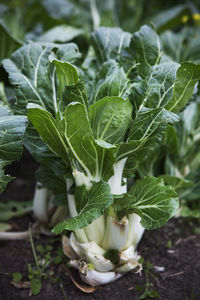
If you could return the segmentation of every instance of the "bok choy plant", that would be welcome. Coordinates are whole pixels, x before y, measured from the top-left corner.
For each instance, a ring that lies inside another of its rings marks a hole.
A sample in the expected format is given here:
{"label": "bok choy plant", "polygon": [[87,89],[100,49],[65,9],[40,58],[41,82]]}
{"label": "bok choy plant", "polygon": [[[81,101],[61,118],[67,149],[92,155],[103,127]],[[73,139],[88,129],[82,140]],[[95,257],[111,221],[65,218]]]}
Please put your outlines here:
{"label": "bok choy plant", "polygon": [[199,96],[196,96],[191,104],[185,108],[181,115],[181,120],[173,129],[171,128],[167,136],[167,141],[168,145],[165,160],[165,176],[163,176],[164,180],[169,184],[173,185],[179,194],[181,201],[181,206],[180,215],[184,217],[200,218],[200,205],[199,198],[200,186],[199,182],[200,170],[200,158],[199,154],[200,136],[200,124],[199,120],[200,112],[200,107]]}
{"label": "bok choy plant", "polygon": [[[16,97],[11,107],[15,113],[28,116],[30,122],[24,136],[24,145],[41,165],[36,174],[38,182],[43,188],[51,190],[51,201],[58,206],[57,223],[52,230],[56,235],[64,232],[63,245],[65,253],[70,259],[70,264],[79,270],[82,279],[91,285],[101,285],[116,279],[129,270],[140,270],[139,256],[135,250],[145,229],[154,229],[163,225],[174,215],[180,205],[176,191],[161,178],[150,176],[141,176],[140,165],[151,158],[163,142],[167,131],[179,121],[178,113],[182,110],[193,95],[193,90],[200,77],[200,66],[190,62],[180,64],[168,61],[167,56],[163,54],[161,42],[153,29],[148,26],[144,26],[133,35],[118,28],[109,28],[101,27],[92,34],[87,56],[82,58],[75,44],[31,43],[25,45],[14,52],[10,59],[5,59],[3,63],[15,92]],[[47,192],[36,195],[34,207],[40,217],[45,219]],[[60,219],[64,208],[68,203],[69,219],[64,211],[65,219]],[[69,238],[64,234],[67,230],[72,232]]]}
{"label": "bok choy plant", "polygon": [[[26,128],[27,120],[27,116],[14,115],[9,106],[5,95],[3,83],[0,83],[0,195],[4,190],[8,183],[12,178],[10,175],[5,174],[4,167],[11,163],[13,161],[19,159],[22,153],[23,147],[22,138]],[[1,204],[0,220],[1,218],[0,227],[0,239],[5,237],[12,237],[11,233],[8,234],[3,232],[11,228],[5,221],[10,217],[10,214],[7,214],[4,206]],[[26,208],[22,208],[24,213],[27,209],[28,210],[26,205]],[[12,215],[16,214],[12,212]],[[20,237],[20,234],[16,235]]]}

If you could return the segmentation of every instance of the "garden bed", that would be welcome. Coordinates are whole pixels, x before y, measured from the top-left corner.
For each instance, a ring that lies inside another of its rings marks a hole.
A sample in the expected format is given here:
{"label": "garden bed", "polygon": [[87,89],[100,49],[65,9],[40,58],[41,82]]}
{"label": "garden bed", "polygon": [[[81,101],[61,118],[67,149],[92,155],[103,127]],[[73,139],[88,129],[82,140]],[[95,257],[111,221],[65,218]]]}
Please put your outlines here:
{"label": "garden bed", "polygon": [[[153,284],[149,289],[157,292],[162,300],[173,299],[200,299],[200,287],[199,283],[200,273],[200,235],[195,234],[194,228],[198,228],[198,222],[190,222],[183,219],[172,219],[163,227],[157,230],[151,231],[146,231],[142,240],[139,245],[138,250],[140,254],[144,259],[144,270],[141,275],[132,273],[126,275],[117,281],[100,288],[91,294],[86,294],[79,290],[72,282],[65,272],[62,265],[57,265],[51,264],[48,268],[53,270],[61,278],[66,299],[102,299],[112,297],[112,299],[137,299],[142,293],[139,289],[144,289],[148,281]],[[0,299],[6,300],[31,299],[40,300],[65,299],[64,295],[59,283],[53,283],[48,280],[44,280],[40,294],[29,297],[29,289],[16,289],[11,283],[13,277],[2,273],[8,273],[19,272],[23,274],[25,279],[27,275],[27,264],[34,266],[34,258],[32,252],[31,245],[28,239],[23,241],[1,241],[0,254]],[[6,192],[2,195],[2,199],[10,199],[15,200],[19,199],[24,200],[27,196],[29,200],[34,187],[34,171],[36,167],[35,163],[25,156],[21,162],[21,169],[17,163],[12,168],[13,175],[21,175],[10,183]],[[34,222],[32,216],[30,215],[24,217],[12,219],[10,222],[16,230],[26,230],[30,222]],[[60,245],[57,239],[41,235],[34,237],[34,245],[43,244],[52,244],[56,250]],[[28,177],[23,174],[23,167],[28,165],[30,171]]]}

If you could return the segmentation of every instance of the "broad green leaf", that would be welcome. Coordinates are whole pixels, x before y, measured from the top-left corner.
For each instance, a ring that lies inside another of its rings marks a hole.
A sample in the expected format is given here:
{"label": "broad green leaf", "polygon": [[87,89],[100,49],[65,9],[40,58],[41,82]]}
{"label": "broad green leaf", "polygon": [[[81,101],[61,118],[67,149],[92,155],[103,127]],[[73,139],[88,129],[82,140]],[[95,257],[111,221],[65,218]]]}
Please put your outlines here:
{"label": "broad green leaf", "polygon": [[164,134],[165,128],[162,127],[158,129],[160,130],[156,130],[153,137],[145,138],[141,140],[132,140],[127,143],[122,143],[119,147],[118,151],[116,155],[118,161],[123,158],[128,158],[126,162],[125,167],[123,173],[123,177],[132,177],[139,163],[141,163],[148,159],[150,155],[151,155],[153,151],[158,151],[158,149],[157,149],[159,145],[162,140]]}
{"label": "broad green leaf", "polygon": [[176,79],[174,84],[173,93],[172,99],[170,100],[166,106],[166,110],[167,109],[174,112],[178,112],[182,109],[184,108],[184,107],[191,98],[193,94],[194,87],[197,82],[200,78],[200,65],[195,64],[191,62],[186,62],[181,65],[177,71]]}
{"label": "broad green leaf", "polygon": [[105,171],[107,168],[104,169],[105,163],[110,171],[107,173],[111,174],[112,172],[113,154],[114,149],[109,147],[107,150],[105,146],[100,145],[94,140],[93,135],[85,107],[84,105],[75,102],[68,105],[64,113],[65,129],[65,137],[69,147],[72,155],[83,169],[87,175],[99,178],[106,176]]}
{"label": "broad green leaf", "polygon": [[[149,229],[155,229],[163,225],[174,215],[177,210],[179,206],[179,201],[176,192],[169,186],[165,186],[163,179],[152,177],[145,177],[137,181],[132,187],[129,193],[125,198],[128,197],[127,205],[127,209],[128,213],[136,212],[141,218],[141,224],[144,228]],[[123,209],[125,212],[125,204],[121,204],[123,205]],[[121,201],[126,201],[126,199],[121,199]],[[131,201],[131,196],[132,198],[132,204]]]}
{"label": "broad green leaf", "polygon": [[[27,119],[25,116],[18,116],[9,115],[5,116],[1,116],[0,119],[0,159],[3,160],[10,161],[19,159],[20,155],[22,151],[22,138],[26,127]],[[0,108],[1,110],[1,105]]]}
{"label": "broad green leaf", "polygon": [[117,154],[117,160],[127,157],[127,159],[124,171],[124,176],[132,176],[138,164],[144,162],[151,155],[153,151],[157,151],[164,137],[167,128],[167,124],[172,124],[179,120],[178,116],[174,114],[169,112],[162,108],[157,108],[155,109],[145,109],[139,113],[138,112],[137,118],[133,121],[132,126],[129,132],[128,141],[127,143],[122,143],[119,147]]}
{"label": "broad green leaf", "polygon": [[[24,135],[23,142],[25,146],[32,155],[39,163],[48,167],[51,168],[52,172],[57,176],[61,178],[61,177],[66,176],[69,172],[71,175],[71,170],[61,158],[44,143],[34,127],[30,124],[29,124]],[[40,181],[38,177],[37,179]]]}
{"label": "broad green leaf", "polygon": [[102,215],[105,210],[111,205],[113,201],[113,197],[110,191],[110,188],[107,182],[99,181],[101,182],[94,182],[90,190],[89,191],[83,186],[76,188],[75,195],[78,212],[78,216],[70,218],[65,221],[61,222],[54,227],[53,231],[55,234],[59,234],[66,230],[74,230],[79,229],[85,227],[92,222]]}
{"label": "broad green leaf", "polygon": [[145,99],[142,101],[145,101],[144,105],[147,107],[151,108],[162,107],[166,106],[169,100],[171,100],[174,86],[174,83],[176,79],[176,72],[179,66],[179,64],[171,62],[154,65],[151,69],[149,77],[146,80],[146,88]]}
{"label": "broad green leaf", "polygon": [[64,61],[72,62],[78,57],[77,46],[74,44],[63,45],[47,43],[34,43],[32,42],[25,45],[13,53],[10,59],[6,59],[3,61],[3,65],[9,75],[9,79],[11,83],[15,88],[16,101],[14,105],[14,109],[16,113],[22,114],[26,114],[26,107],[28,103],[34,103],[39,105],[53,114],[57,113],[57,98],[56,87],[55,68],[52,67],[48,57],[53,54],[55,50],[57,59]]}
{"label": "broad green leaf", "polygon": [[87,108],[88,104],[88,99],[84,83],[82,80],[79,80],[76,84],[69,86],[65,87],[65,89],[62,95],[62,98],[60,102],[59,108],[63,111],[65,110],[66,106],[72,102],[78,102],[85,105]]}
{"label": "broad green leaf", "polygon": [[89,117],[91,125],[95,139],[99,140],[103,140],[107,142],[112,144],[116,144],[122,142],[129,126],[132,118],[132,106],[129,101],[122,98],[116,97],[107,97],[101,100],[100,100],[93,105],[89,107]]}
{"label": "broad green leaf", "polygon": [[60,157],[45,144],[37,132],[30,123],[26,131],[23,140],[24,145],[40,165],[38,169],[35,174],[37,182],[39,182],[42,186],[50,189],[58,194],[60,199],[62,198],[62,204],[66,203],[66,188],[65,184],[66,178],[71,176],[71,170],[70,166],[65,163]]}
{"label": "broad green leaf", "polygon": [[10,163],[15,160],[19,159],[21,155],[23,150],[22,139],[26,128],[27,118],[24,116],[14,116],[11,111],[6,102],[7,101],[4,92],[3,87],[1,84],[0,113],[0,193],[2,193],[6,187],[8,182],[12,179],[12,177],[4,174],[3,168]]}
{"label": "broad green leaf", "polygon": [[94,84],[93,84],[90,102],[93,103],[105,97],[110,96],[118,96],[126,99],[130,93],[130,90],[131,86],[130,81],[127,77],[123,68],[119,66],[119,64],[113,60],[109,60],[108,62],[103,63],[101,68],[99,72],[97,73],[96,74],[96,79]]}
{"label": "broad green leaf", "polygon": [[22,43],[13,37],[11,33],[4,23],[0,20],[0,43],[1,47],[0,48],[0,64],[2,60],[8,57],[12,54],[12,52],[18,48],[22,45]]}
{"label": "broad green leaf", "polygon": [[144,109],[143,111],[139,112],[136,118],[133,122],[129,135],[129,140],[142,140],[149,137],[154,133],[156,129],[160,127],[163,122],[166,124],[172,124],[178,121],[179,121],[179,117],[175,114],[169,112],[163,108],[157,108],[153,109]]}
{"label": "broad green leaf", "polygon": [[68,42],[81,35],[84,33],[84,30],[79,28],[76,28],[72,26],[66,25],[62,24],[64,25],[59,25],[52,28],[45,32],[41,35],[39,36],[38,41],[47,42],[59,42],[64,43]]}
{"label": "broad green leaf", "polygon": [[82,142],[84,136],[88,136],[92,137],[93,136],[92,132],[84,105],[81,104],[77,102],[73,102],[67,106],[64,112],[63,117],[64,115],[64,119],[62,122],[64,127],[64,131],[65,137],[72,154],[74,157],[79,163],[84,170],[89,174],[90,172],[87,166],[87,161],[91,160],[90,159],[88,155],[83,151]]}
{"label": "broad green leaf", "polygon": [[155,65],[159,64],[162,53],[161,50],[161,46],[160,41],[158,36],[155,32],[150,26],[145,25],[144,24],[139,31],[133,34],[131,46],[135,51],[135,58],[137,62],[138,63],[139,63],[138,69],[139,73],[143,78],[147,75],[149,75],[151,67]]}
{"label": "broad green leaf", "polygon": [[194,184],[193,185],[192,181],[186,180],[186,179],[173,176],[167,175],[160,175],[162,176],[158,176],[163,179],[166,185],[168,185],[172,186],[175,191],[179,194],[181,194],[186,191],[186,190],[191,188]]}
{"label": "broad green leaf", "polygon": [[51,63],[52,62],[53,62],[56,68],[56,73],[58,77],[58,83],[59,81],[58,87],[59,93],[59,97],[61,97],[64,90],[66,86],[69,86],[76,85],[78,81],[78,72],[75,66],[67,62],[63,62],[56,59],[52,56],[50,58]]}
{"label": "broad green leaf", "polygon": [[117,148],[113,145],[109,144],[104,141],[99,140],[95,140],[91,137],[85,136],[82,140],[82,144],[81,146],[86,163],[87,161],[87,166],[90,170],[91,174],[98,179],[107,180],[113,175],[113,165],[115,161],[115,154],[117,150]]}
{"label": "broad green leaf", "polygon": [[58,125],[52,115],[41,107],[35,104],[29,104],[27,108],[28,110],[28,117],[42,138],[42,139],[53,151],[55,153],[58,155],[68,164],[68,152],[69,152],[67,144],[60,131],[58,127]]}
{"label": "broad green leaf", "polygon": [[133,174],[138,164],[144,162],[151,155],[153,151],[158,151],[157,147],[158,148],[163,138],[167,128],[167,124],[173,123],[178,121],[178,117],[174,114],[169,113],[165,109],[161,108],[154,109],[145,109],[139,113],[138,112],[137,118],[133,121],[132,126],[129,132],[128,142],[124,143],[121,143],[116,154],[117,160],[127,157],[128,158],[125,165],[124,174],[125,177],[131,177]]}
{"label": "broad green leaf", "polygon": [[100,27],[92,33],[91,38],[91,42],[95,50],[97,55],[101,61],[105,61],[111,59],[117,60],[119,61],[124,54],[126,48],[128,48],[130,43],[131,38],[131,34],[127,32],[122,31],[122,29],[118,28],[112,28]]}

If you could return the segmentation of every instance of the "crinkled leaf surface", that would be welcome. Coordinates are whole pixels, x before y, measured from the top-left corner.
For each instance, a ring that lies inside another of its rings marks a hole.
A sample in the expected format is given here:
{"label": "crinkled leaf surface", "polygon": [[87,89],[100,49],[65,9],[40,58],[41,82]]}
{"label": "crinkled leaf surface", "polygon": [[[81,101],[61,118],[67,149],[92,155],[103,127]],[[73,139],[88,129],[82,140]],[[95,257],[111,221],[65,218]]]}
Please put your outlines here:
{"label": "crinkled leaf surface", "polygon": [[[125,211],[126,201],[127,199],[127,212],[130,213],[134,212],[138,214],[141,218],[141,223],[144,228],[149,229],[154,229],[159,227],[166,223],[175,213],[179,206],[179,201],[176,192],[169,186],[165,186],[164,182],[161,178],[149,177],[145,177],[137,181],[132,187],[128,195],[125,196],[125,199],[119,199],[123,202],[122,205],[122,211],[126,212]],[[117,211],[120,211],[119,206]]]}
{"label": "crinkled leaf surface", "polygon": [[92,131],[86,111],[85,106],[79,103],[72,103],[68,105],[64,113],[65,129],[65,137],[69,146],[72,155],[87,174],[96,177],[100,178],[106,176],[104,166],[105,168],[106,162],[111,162],[107,165],[108,167],[108,173],[112,175],[112,165],[114,158],[113,154],[114,148],[100,145],[95,141],[93,135]]}
{"label": "crinkled leaf surface", "polygon": [[76,85],[78,81],[78,72],[75,66],[74,66],[68,62],[63,62],[56,59],[52,56],[50,58],[51,63],[52,62],[53,62],[56,68],[56,72],[58,77],[59,85],[58,83],[59,97],[61,97],[65,87],[69,86]]}
{"label": "crinkled leaf surface", "polygon": [[63,111],[65,110],[66,106],[72,102],[78,102],[86,106],[87,108],[88,104],[88,98],[85,87],[84,82],[81,80],[79,80],[76,84],[68,86],[66,86],[64,91],[62,95],[62,98],[60,102],[60,110]]}
{"label": "crinkled leaf surface", "polygon": [[139,62],[138,68],[139,74],[143,77],[149,74],[150,72],[151,67],[158,64],[160,60],[161,56],[161,46],[160,41],[158,36],[155,32],[150,26],[145,25],[144,24],[139,31],[133,34],[132,41],[131,45],[135,51],[135,57],[138,64]]}
{"label": "crinkled leaf surface", "polygon": [[130,93],[130,90],[131,86],[130,81],[127,77],[127,75],[122,67],[121,68],[117,62],[113,60],[110,60],[104,63],[103,63],[101,68],[99,72],[96,72],[95,77],[95,79],[92,87],[92,93],[90,93],[90,103],[93,103],[105,97],[110,96],[117,96],[122,97],[126,99]]}
{"label": "crinkled leaf surface", "polygon": [[156,150],[163,138],[167,128],[167,124],[172,124],[179,120],[178,116],[165,110],[164,108],[157,108],[155,109],[145,109],[139,113],[134,121],[133,120],[132,126],[129,132],[129,139],[127,143],[122,143],[119,147],[117,154],[117,160],[128,157],[127,161],[125,166],[124,175],[128,176],[132,176],[135,168],[137,167],[137,164],[142,162],[147,159],[153,153],[151,152]]}
{"label": "crinkled leaf surface", "polygon": [[200,65],[195,64],[191,62],[184,62],[186,63],[182,63],[181,67],[178,69],[176,79],[174,84],[173,93],[172,99],[170,100],[166,106],[166,110],[167,109],[174,112],[179,112],[187,103],[191,98],[193,93],[194,87],[197,82],[200,78]]}
{"label": "crinkled leaf surface", "polygon": [[123,141],[127,130],[131,122],[132,118],[132,106],[129,101],[122,98],[116,97],[107,97],[101,100],[100,100],[93,105],[89,107],[89,117],[91,125],[95,139],[99,140],[103,140],[109,143],[113,144],[117,144]]}
{"label": "crinkled leaf surface", "polygon": [[57,110],[57,105],[56,82],[55,70],[49,60],[49,56],[52,55],[53,51],[57,50],[56,54],[58,59],[65,61],[72,62],[79,56],[77,46],[74,44],[69,44],[63,45],[47,43],[34,43],[32,42],[22,47],[12,54],[11,59],[7,59],[3,61],[3,65],[9,75],[9,79],[11,83],[15,88],[16,100],[14,107],[15,112],[22,114],[26,114],[26,107],[28,103],[35,103],[46,109],[54,115]]}
{"label": "crinkled leaf surface", "polygon": [[170,99],[171,101],[174,85],[174,83],[176,79],[176,73],[179,66],[179,64],[172,62],[167,62],[169,63],[164,63],[157,65],[156,65],[151,68],[151,72],[149,76],[146,81],[147,89],[146,87],[145,101],[145,106],[150,108],[163,107],[167,104]]}
{"label": "crinkled leaf surface", "polygon": [[125,32],[120,28],[112,28],[100,27],[92,33],[91,38],[92,45],[93,45],[97,54],[97,55],[101,61],[105,61],[111,59],[120,60],[120,58],[124,55],[125,49],[129,47],[130,42],[131,38],[131,34],[127,32]]}
{"label": "crinkled leaf surface", "polygon": [[27,118],[24,116],[14,116],[5,102],[0,99],[0,194],[4,190],[7,184],[13,177],[4,174],[3,167],[11,163],[11,162],[20,158],[23,149],[22,140],[26,128]]}
{"label": "crinkled leaf surface", "polygon": [[55,119],[53,117],[49,112],[45,110],[41,107],[36,105],[37,104],[29,104],[28,107],[28,117],[42,138],[45,143],[58,155],[67,163],[68,163],[68,146],[59,129]]}
{"label": "crinkled leaf surface", "polygon": [[136,118],[133,122],[132,127],[129,134],[129,140],[141,140],[147,137],[152,136],[153,132],[160,126],[162,122],[170,124],[172,124],[178,121],[179,121],[179,119],[178,115],[169,112],[163,108],[156,108],[154,109],[145,109],[139,113],[138,114]]}

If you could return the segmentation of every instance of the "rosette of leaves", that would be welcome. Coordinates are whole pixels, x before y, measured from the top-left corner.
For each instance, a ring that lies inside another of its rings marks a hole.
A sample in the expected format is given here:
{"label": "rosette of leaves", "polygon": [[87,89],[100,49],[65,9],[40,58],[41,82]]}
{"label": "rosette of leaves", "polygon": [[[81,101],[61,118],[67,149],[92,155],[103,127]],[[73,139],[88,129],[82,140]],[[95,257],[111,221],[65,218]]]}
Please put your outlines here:
{"label": "rosette of leaves", "polygon": [[167,129],[179,121],[178,112],[182,110],[192,96],[194,87],[200,76],[200,67],[192,63],[166,63],[159,38],[151,27],[144,26],[133,35],[118,28],[99,28],[92,34],[90,51],[82,64],[78,61],[79,53],[74,44],[61,45],[40,43],[27,44],[12,54],[12,58],[4,61],[4,67],[9,74],[10,82],[14,86],[17,101],[13,104],[13,110],[22,114],[27,114],[30,121],[24,140],[25,145],[41,165],[37,175],[38,182],[53,191],[55,198],[68,205],[70,217],[58,223],[53,230],[56,235],[68,230],[73,231],[70,239],[64,238],[64,250],[71,259],[70,263],[79,270],[82,279],[92,285],[99,285],[114,280],[130,270],[136,269],[139,265],[136,247],[145,229],[154,229],[163,225],[174,215],[179,206],[177,192],[161,178],[150,176],[139,177],[138,172],[139,166],[150,159],[163,142]]}

